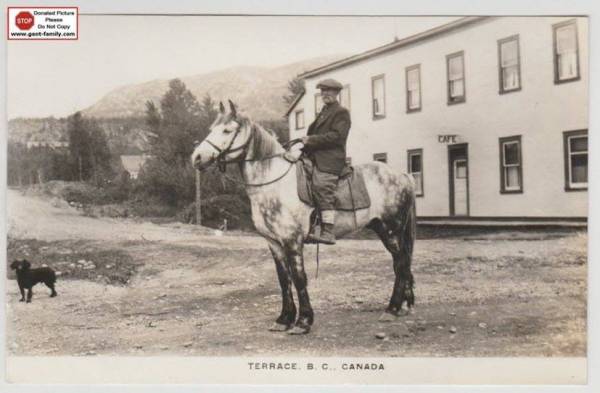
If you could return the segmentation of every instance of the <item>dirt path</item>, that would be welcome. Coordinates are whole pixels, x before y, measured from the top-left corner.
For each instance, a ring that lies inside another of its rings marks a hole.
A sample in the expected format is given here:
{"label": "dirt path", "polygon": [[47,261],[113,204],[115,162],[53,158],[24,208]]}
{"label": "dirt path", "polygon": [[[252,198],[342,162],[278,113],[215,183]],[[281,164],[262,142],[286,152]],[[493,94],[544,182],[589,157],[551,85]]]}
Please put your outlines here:
{"label": "dirt path", "polygon": [[[122,220],[88,218],[59,202],[26,197],[10,189],[8,196],[9,234],[12,243],[8,257],[26,256],[36,263],[65,268],[57,286],[59,297],[50,299],[45,288],[37,286],[32,304],[19,303],[16,281],[7,280],[7,340],[10,353],[22,355],[106,355],[110,354],[237,355],[279,354],[335,356],[586,356],[586,234],[581,232],[558,236],[541,233],[523,236],[518,233],[462,238],[417,241],[413,270],[416,280],[417,312],[390,323],[377,322],[391,292],[393,275],[390,256],[376,240],[349,240],[322,251],[319,278],[315,279],[314,246],[305,253],[309,285],[316,321],[310,336],[294,337],[265,330],[279,313],[280,297],[274,266],[263,239],[237,234],[216,237],[211,230],[185,225],[158,225]],[[86,271],[75,262],[83,255],[97,266]],[[379,333],[385,333],[385,339],[374,338]]]}

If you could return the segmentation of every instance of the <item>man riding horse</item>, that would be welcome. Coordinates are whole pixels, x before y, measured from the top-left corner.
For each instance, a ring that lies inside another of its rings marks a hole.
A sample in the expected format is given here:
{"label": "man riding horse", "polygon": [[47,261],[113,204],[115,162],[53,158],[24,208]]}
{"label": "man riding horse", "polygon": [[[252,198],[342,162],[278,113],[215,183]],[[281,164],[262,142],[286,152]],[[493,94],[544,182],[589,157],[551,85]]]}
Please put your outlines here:
{"label": "man riding horse", "polygon": [[327,244],[335,244],[335,236],[333,230],[335,218],[335,193],[339,177],[346,163],[346,144],[351,124],[349,111],[338,103],[337,96],[343,87],[339,82],[333,79],[327,79],[320,82],[317,86],[321,91],[322,100],[324,105],[314,122],[309,126],[307,135],[302,138],[304,145],[304,151],[313,163],[312,180],[312,189],[316,205],[320,212],[321,220],[320,232],[314,225],[308,236],[309,241]]}

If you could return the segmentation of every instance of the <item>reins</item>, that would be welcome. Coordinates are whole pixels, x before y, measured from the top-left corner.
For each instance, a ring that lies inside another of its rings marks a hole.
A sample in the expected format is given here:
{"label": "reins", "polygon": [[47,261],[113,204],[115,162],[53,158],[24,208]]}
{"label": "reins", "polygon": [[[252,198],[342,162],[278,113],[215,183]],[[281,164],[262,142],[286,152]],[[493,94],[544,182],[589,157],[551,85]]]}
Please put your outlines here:
{"label": "reins", "polygon": [[[269,185],[277,182],[283,178],[289,173],[295,162],[288,160],[289,166],[283,174],[276,178],[263,183],[248,183],[244,181],[240,181],[226,174],[226,165],[230,163],[239,163],[240,175],[243,177],[242,163],[247,162],[259,162],[268,160],[279,157],[283,157],[285,153],[280,153],[257,159],[245,159],[250,145],[254,137],[257,130],[254,126],[250,136],[244,144],[232,149],[233,144],[240,133],[240,128],[237,129],[231,141],[226,148],[222,149],[213,143],[207,138],[205,140],[208,144],[214,148],[218,153],[215,159],[216,166],[222,173],[223,176],[234,183],[243,185],[247,187],[259,187]],[[243,149],[243,152],[240,159],[238,158],[230,160],[226,160],[226,155]],[[292,146],[301,141],[301,139],[294,139],[282,144],[287,153]]]}

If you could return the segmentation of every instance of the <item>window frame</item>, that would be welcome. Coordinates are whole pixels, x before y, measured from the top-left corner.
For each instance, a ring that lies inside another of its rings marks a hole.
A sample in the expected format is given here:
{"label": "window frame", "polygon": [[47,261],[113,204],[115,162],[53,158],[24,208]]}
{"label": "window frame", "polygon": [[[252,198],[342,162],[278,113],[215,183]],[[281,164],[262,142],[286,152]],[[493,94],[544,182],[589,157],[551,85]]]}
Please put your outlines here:
{"label": "window frame", "polygon": [[[406,113],[411,113],[418,112],[422,110],[422,96],[421,75],[421,63],[412,65],[405,68],[405,83],[406,87],[405,91],[406,101]],[[409,85],[409,72],[414,70],[418,70],[418,82],[419,100],[418,107],[412,108],[410,107],[409,92],[410,94]]]}
{"label": "window frame", "polygon": [[[306,125],[305,118],[304,109],[299,109],[294,112],[295,130],[299,130],[304,129]],[[301,114],[302,116],[302,125],[300,128],[298,125],[298,115]]]}
{"label": "window frame", "polygon": [[[386,97],[385,78],[385,74],[381,74],[371,77],[371,88],[372,96],[371,103],[372,119],[375,120],[384,119],[386,116]],[[375,99],[375,81],[381,79],[383,83],[383,109],[382,114],[376,114],[374,105]]]}
{"label": "window frame", "polygon": [[[415,195],[417,197],[424,197],[424,166],[423,151],[422,147],[417,149],[411,149],[407,150],[407,172],[411,174],[416,173],[420,173],[421,183],[420,181],[421,186],[420,190],[416,190]],[[411,158],[416,155],[420,156],[420,160],[421,170],[420,172],[413,172],[411,165]]]}
{"label": "window frame", "polygon": [[373,160],[375,161],[382,162],[387,164],[388,162],[388,157],[387,152],[382,152],[384,153],[374,153],[373,156]]}
{"label": "window frame", "polygon": [[570,138],[576,137],[580,137],[585,136],[588,140],[588,149],[585,154],[587,155],[589,160],[589,139],[588,131],[589,130],[585,129],[578,130],[568,131],[563,132],[563,143],[564,157],[565,179],[565,191],[587,191],[588,187],[589,179],[589,161],[587,169],[588,173],[588,181],[583,185],[571,184],[571,157],[572,153],[570,151]]}
{"label": "window frame", "polygon": [[[314,102],[315,118],[315,120],[320,112],[318,109],[318,105],[317,104],[320,97],[322,101],[322,97],[321,93],[318,93],[318,92],[314,94]],[[322,105],[321,109],[323,107]]]}
{"label": "window frame", "polygon": [[[580,54],[579,47],[578,32],[578,28],[576,19],[572,19],[561,22],[552,25],[553,37],[553,53],[554,75],[554,84],[559,84],[571,82],[576,81],[581,79],[580,66],[580,60],[579,56]],[[567,26],[571,24],[574,25],[575,43],[576,60],[577,64],[576,70],[577,72],[576,76],[566,79],[560,79],[559,74],[558,60],[557,43],[557,30],[562,27]]]}
{"label": "window frame", "polygon": [[[498,64],[499,86],[499,94],[505,94],[520,91],[522,88],[521,60],[520,45],[520,38],[518,34],[516,34],[511,36],[500,39],[497,41],[498,55]],[[502,45],[512,41],[516,41],[517,51],[517,72],[519,84],[518,87],[510,89],[505,89],[504,86],[503,72],[502,61]]]}
{"label": "window frame", "polygon": [[[350,112],[351,102],[351,95],[350,84],[345,84],[347,85],[344,85],[342,91],[341,89],[338,95],[338,102],[345,108]],[[346,89],[348,93],[348,101],[347,106],[344,106],[341,99],[342,95],[342,92]]]}
{"label": "window frame", "polygon": [[[467,102],[466,101],[466,78],[465,61],[464,50],[456,52],[446,55],[446,66],[447,76],[446,80],[447,98],[447,105],[453,105]],[[462,69],[463,95],[458,99],[453,100],[451,96],[450,79],[450,60],[457,57],[461,58]]]}
{"label": "window frame", "polygon": [[[522,135],[514,135],[516,136],[503,137],[499,138],[500,180],[500,194],[521,194],[524,192],[523,171],[522,148]],[[508,167],[505,163],[505,154],[504,145],[514,143],[518,143],[518,156],[519,162],[518,166],[519,188],[508,188],[506,184],[507,178],[505,170]]]}

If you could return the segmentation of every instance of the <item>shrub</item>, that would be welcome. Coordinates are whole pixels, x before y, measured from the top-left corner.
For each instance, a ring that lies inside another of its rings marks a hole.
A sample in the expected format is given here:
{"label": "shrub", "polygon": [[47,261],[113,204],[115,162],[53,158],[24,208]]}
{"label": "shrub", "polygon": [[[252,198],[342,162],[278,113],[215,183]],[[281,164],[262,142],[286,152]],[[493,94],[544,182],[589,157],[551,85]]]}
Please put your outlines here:
{"label": "shrub", "polygon": [[[246,196],[234,194],[226,194],[209,198],[202,201],[201,206],[202,225],[214,228],[221,228],[225,219],[227,220],[227,225],[228,229],[253,229],[253,224],[251,218],[251,213],[250,202]],[[191,203],[178,214],[178,219],[183,222],[196,224],[196,207],[195,203]]]}

